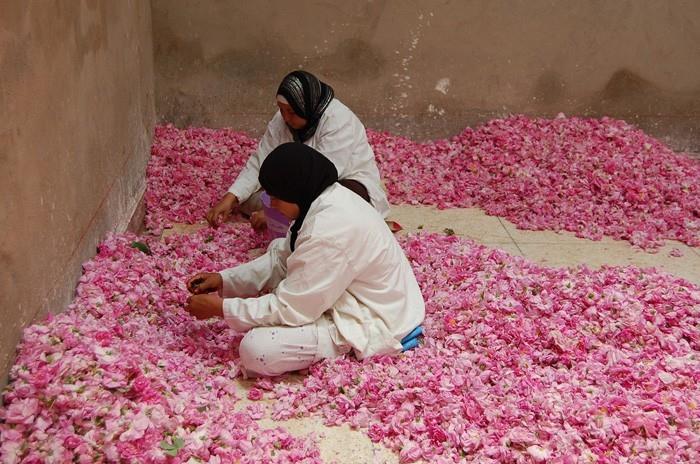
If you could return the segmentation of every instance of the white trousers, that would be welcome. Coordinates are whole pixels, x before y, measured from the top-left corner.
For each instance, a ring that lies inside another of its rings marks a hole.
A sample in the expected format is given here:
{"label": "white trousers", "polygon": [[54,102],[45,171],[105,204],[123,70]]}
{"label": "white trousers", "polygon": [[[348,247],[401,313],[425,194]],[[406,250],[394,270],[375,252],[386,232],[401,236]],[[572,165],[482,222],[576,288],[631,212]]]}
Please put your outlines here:
{"label": "white trousers", "polygon": [[338,357],[350,351],[350,345],[333,341],[337,336],[337,331],[331,319],[324,315],[312,324],[296,327],[283,326],[261,327],[253,328],[244,336],[239,347],[240,365],[241,370],[245,377],[276,376],[284,373],[308,368],[312,364],[323,359]]}

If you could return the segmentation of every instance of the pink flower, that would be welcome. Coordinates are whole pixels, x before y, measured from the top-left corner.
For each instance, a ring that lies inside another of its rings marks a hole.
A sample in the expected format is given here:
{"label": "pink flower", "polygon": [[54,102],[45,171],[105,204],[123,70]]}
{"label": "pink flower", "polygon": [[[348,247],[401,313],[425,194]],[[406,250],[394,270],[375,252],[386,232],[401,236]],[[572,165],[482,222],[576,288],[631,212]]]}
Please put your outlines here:
{"label": "pink flower", "polygon": [[428,429],[428,434],[432,440],[436,443],[442,443],[447,440],[447,436],[443,430],[439,427],[435,426],[429,426]]}
{"label": "pink flower", "polygon": [[129,421],[129,425],[127,430],[120,435],[119,440],[123,442],[133,441],[138,439],[142,437],[150,425],[151,424],[149,418],[142,412],[134,417]]}
{"label": "pink flower", "polygon": [[247,398],[253,401],[257,401],[263,398],[263,391],[257,388],[253,388],[247,393]]}
{"label": "pink flower", "polygon": [[669,252],[669,256],[676,257],[682,257],[683,255],[683,251],[678,248],[674,248]]}
{"label": "pink flower", "polygon": [[150,381],[144,375],[138,375],[134,380],[132,384],[132,391],[138,394],[143,392],[150,388]]}
{"label": "pink flower", "polygon": [[11,403],[8,408],[5,417],[5,422],[12,424],[20,424],[29,425],[33,423],[35,416],[39,411],[39,401],[35,398],[19,399]]}
{"label": "pink flower", "polygon": [[76,448],[82,444],[82,440],[78,436],[72,435],[67,437],[64,439],[63,444],[67,449],[74,449]]}
{"label": "pink flower", "polygon": [[403,446],[405,447],[401,450],[399,455],[401,463],[408,463],[413,462],[421,458],[422,454],[423,454],[420,447],[414,444],[407,444]]}

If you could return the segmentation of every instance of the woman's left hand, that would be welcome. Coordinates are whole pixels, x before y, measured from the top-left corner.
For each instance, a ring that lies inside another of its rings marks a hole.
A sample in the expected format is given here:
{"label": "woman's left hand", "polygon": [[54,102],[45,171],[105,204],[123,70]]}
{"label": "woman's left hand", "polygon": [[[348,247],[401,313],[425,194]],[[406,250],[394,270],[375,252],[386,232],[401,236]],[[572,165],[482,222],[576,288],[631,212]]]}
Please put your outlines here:
{"label": "woman's left hand", "polygon": [[187,303],[185,308],[188,313],[198,319],[207,319],[215,317],[223,317],[223,300],[217,293],[211,293],[207,294],[193,295],[187,299]]}

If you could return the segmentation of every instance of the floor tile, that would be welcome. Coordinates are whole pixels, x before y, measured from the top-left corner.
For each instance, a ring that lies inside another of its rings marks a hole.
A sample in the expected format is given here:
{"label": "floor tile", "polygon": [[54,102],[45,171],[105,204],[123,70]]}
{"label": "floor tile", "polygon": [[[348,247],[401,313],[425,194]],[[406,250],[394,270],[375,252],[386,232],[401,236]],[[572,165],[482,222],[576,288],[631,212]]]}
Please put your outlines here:
{"label": "floor tile", "polygon": [[382,445],[373,443],[363,431],[351,429],[347,424],[330,427],[325,426],[318,417],[308,417],[283,421],[274,421],[267,419],[262,419],[257,422],[262,428],[270,428],[283,427],[291,434],[297,436],[305,436],[314,432],[319,438],[319,448],[323,462],[331,463],[356,464],[380,463],[393,464],[400,462],[398,456]]}
{"label": "floor tile", "polygon": [[[700,256],[694,253],[692,249],[682,244],[674,243],[662,247],[659,252],[654,254],[634,249],[627,242],[617,241],[607,239],[600,242],[594,242],[582,240],[583,243],[556,243],[552,244],[526,243],[520,243],[519,246],[526,258],[544,265],[560,267],[584,264],[594,267],[599,267],[603,265],[634,265],[640,267],[655,267],[694,283],[700,286]],[[674,248],[678,248],[683,252],[683,256],[679,257],[669,256],[669,252]]]}
{"label": "floor tile", "polygon": [[578,243],[582,240],[587,240],[575,236],[572,232],[560,231],[562,232],[546,231],[535,231],[518,229],[515,225],[504,218],[500,218],[504,228],[505,228],[511,238],[518,244],[525,243]]}
{"label": "floor tile", "polygon": [[524,256],[518,246],[514,243],[484,243],[482,244],[490,248],[499,249],[504,251],[511,255],[516,256]]}
{"label": "floor tile", "polygon": [[413,232],[419,230],[442,232],[448,228],[453,230],[456,234],[470,238],[482,243],[514,243],[508,233],[501,224],[497,217],[486,215],[482,210],[475,208],[451,209],[439,210],[435,207],[403,205],[393,205],[388,219],[398,221],[405,231]]}

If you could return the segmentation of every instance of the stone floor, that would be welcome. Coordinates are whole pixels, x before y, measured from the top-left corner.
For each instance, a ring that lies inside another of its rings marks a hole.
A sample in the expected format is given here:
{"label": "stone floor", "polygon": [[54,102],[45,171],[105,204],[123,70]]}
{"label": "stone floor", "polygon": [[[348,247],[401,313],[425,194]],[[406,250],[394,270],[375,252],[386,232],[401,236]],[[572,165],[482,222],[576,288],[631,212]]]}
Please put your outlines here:
{"label": "stone floor", "polygon": [[[557,233],[545,231],[526,231],[517,229],[513,224],[502,218],[491,216],[476,208],[439,210],[431,207],[401,205],[393,207],[390,218],[400,223],[404,230],[398,233],[414,232],[418,230],[443,232],[448,228],[453,230],[455,234],[470,238],[487,246],[504,250],[510,254],[522,256],[534,262],[549,266],[573,266],[584,264],[594,268],[603,265],[635,265],[641,267],[656,267],[700,285],[700,250],[678,242],[669,242],[655,254],[634,249],[628,242],[609,239],[594,241],[578,238],[570,233]],[[325,427],[319,418],[305,418],[279,422],[264,417],[259,422],[262,427],[284,427],[292,433],[301,435],[315,432],[319,437],[320,450],[324,462],[344,464],[398,463],[398,456],[380,445],[372,443],[362,431],[352,430],[348,427]],[[164,232],[164,236],[176,233],[186,233],[203,228],[204,224],[178,225]],[[240,380],[239,385],[243,391],[249,390],[253,382]],[[670,257],[669,252],[674,248],[680,249],[683,255],[679,257]],[[292,376],[286,381],[299,382],[302,377]],[[242,400],[240,407],[247,405],[249,400]]]}

